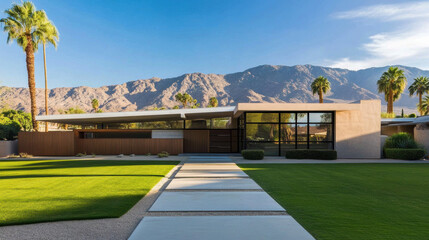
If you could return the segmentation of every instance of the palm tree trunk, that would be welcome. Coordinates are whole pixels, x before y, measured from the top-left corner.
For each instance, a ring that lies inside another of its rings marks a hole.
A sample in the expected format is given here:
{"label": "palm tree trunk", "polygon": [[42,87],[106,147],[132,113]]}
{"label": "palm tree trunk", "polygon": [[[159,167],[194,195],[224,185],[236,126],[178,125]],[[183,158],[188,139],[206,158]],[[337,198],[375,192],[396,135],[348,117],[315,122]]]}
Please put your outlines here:
{"label": "palm tree trunk", "polygon": [[321,90],[319,90],[319,103],[323,103],[323,94]]}
{"label": "palm tree trunk", "polygon": [[34,65],[34,52],[32,39],[30,33],[29,35],[28,33],[27,38],[28,43],[25,49],[26,53],[26,59],[28,78],[28,82],[30,95],[31,107],[31,112],[33,129],[38,132],[38,123],[35,118],[37,113],[36,98],[35,76],[34,73],[35,70]]}
{"label": "palm tree trunk", "polygon": [[393,94],[391,90],[388,94],[388,99],[387,112],[389,113],[393,113]]}
{"label": "palm tree trunk", "polygon": [[[46,58],[45,45],[45,43],[43,43],[43,51],[44,67],[45,85],[45,115],[48,115],[48,93],[47,76]],[[48,122],[45,122],[45,132],[48,132]]]}
{"label": "palm tree trunk", "polygon": [[422,105],[422,95],[423,94],[419,93],[419,105],[418,110],[420,114],[420,116],[423,116],[423,112],[421,107]]}

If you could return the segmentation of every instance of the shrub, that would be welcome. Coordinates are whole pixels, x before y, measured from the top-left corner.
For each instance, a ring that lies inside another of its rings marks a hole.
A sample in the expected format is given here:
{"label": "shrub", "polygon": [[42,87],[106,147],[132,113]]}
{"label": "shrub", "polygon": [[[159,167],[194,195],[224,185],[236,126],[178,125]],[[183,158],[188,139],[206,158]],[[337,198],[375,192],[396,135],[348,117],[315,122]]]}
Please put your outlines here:
{"label": "shrub", "polygon": [[408,118],[416,118],[416,114],[412,113],[408,115]]}
{"label": "shrub", "polygon": [[170,156],[169,155],[169,153],[165,151],[161,151],[163,152],[158,153],[158,157],[161,158]]}
{"label": "shrub", "polygon": [[390,113],[382,112],[381,114],[381,118],[395,118],[396,117],[395,113]]}
{"label": "shrub", "polygon": [[76,154],[76,157],[82,157],[86,156],[86,153],[80,153]]}
{"label": "shrub", "polygon": [[410,134],[404,132],[400,132],[400,133],[393,134],[393,135],[386,139],[386,141],[384,145],[384,148],[399,148],[412,149],[419,148],[419,147],[417,143]]}
{"label": "shrub", "polygon": [[256,149],[248,149],[246,150],[242,150],[241,153],[244,159],[251,160],[262,160],[264,157],[264,150]]}
{"label": "shrub", "polygon": [[420,148],[411,149],[409,148],[405,149],[395,148],[385,148],[384,150],[386,159],[387,158],[397,159],[408,160],[417,160],[422,159],[425,155],[426,153],[424,149]]}
{"label": "shrub", "polygon": [[23,152],[19,153],[19,156],[22,158],[32,158],[33,156],[32,155],[27,153],[21,153]]}
{"label": "shrub", "polygon": [[314,159],[329,160],[333,160],[337,159],[337,153],[335,150],[323,149],[299,149],[297,150],[290,150],[286,151],[286,155],[285,157],[289,159]]}

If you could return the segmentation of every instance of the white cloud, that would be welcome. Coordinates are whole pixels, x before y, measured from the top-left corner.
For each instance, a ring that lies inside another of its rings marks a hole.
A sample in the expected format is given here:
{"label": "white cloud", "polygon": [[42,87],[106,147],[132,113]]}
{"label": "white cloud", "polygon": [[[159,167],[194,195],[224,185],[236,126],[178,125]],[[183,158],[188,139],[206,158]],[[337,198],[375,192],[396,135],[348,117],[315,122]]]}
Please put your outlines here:
{"label": "white cloud", "polygon": [[340,12],[333,14],[333,17],[341,19],[349,19],[364,18],[379,19],[385,21],[390,21],[412,19],[425,18],[429,18],[429,2],[405,2],[407,3],[391,4],[375,5],[358,9],[356,10]]}
{"label": "white cloud", "polygon": [[[397,30],[390,32],[378,33],[369,37],[369,42],[362,45],[362,48],[365,52],[367,56],[360,59],[352,59],[349,57],[342,58],[338,60],[330,61],[332,67],[346,68],[355,70],[370,67],[400,64],[414,63],[416,67],[429,68],[428,62],[429,58],[429,2],[416,2],[414,3],[407,3],[383,5],[377,5],[356,10],[337,13],[332,16],[341,19],[355,19],[359,18],[368,19],[375,19],[385,21],[401,21],[402,23]],[[423,64],[415,64],[420,61]]]}

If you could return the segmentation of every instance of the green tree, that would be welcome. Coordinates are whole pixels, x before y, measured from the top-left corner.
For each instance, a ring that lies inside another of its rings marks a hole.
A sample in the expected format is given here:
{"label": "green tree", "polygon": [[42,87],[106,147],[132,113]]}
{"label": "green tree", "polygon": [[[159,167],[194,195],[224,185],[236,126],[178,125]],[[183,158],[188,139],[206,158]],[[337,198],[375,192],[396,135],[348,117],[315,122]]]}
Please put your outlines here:
{"label": "green tree", "polygon": [[94,98],[94,99],[91,100],[91,104],[94,111],[94,112],[98,112],[97,111],[99,107],[99,102],[98,100]]}
{"label": "green tree", "polygon": [[87,113],[84,110],[78,107],[74,107],[69,108],[65,110],[59,110],[59,113],[62,114],[82,114]]}
{"label": "green tree", "polygon": [[[57,46],[57,42],[59,41],[59,34],[54,24],[46,17],[45,20],[41,26],[42,31],[37,32],[40,34],[37,38],[38,39],[38,43],[42,43],[43,47],[44,72],[45,82],[45,114],[47,115],[49,114],[48,109],[48,89],[47,76],[46,55],[46,44],[48,43],[52,44],[55,48],[56,50]],[[48,132],[48,125],[46,122],[45,127],[45,132]]]}
{"label": "green tree", "polygon": [[319,103],[323,103],[323,94],[326,94],[330,89],[330,83],[327,78],[323,77],[324,76],[319,76],[312,82],[311,87],[313,94],[313,95],[317,93],[319,97]]}
{"label": "green tree", "polygon": [[[414,94],[418,95],[419,99],[419,103],[418,103],[417,107],[419,110],[422,103],[422,98],[423,94],[428,93],[429,93],[429,79],[426,77],[421,76],[416,78],[415,78],[413,83],[408,88],[410,96],[413,96]],[[423,112],[419,111],[420,115],[423,115]]]}
{"label": "green tree", "polygon": [[177,105],[173,107],[173,109],[177,109],[181,108]]}
{"label": "green tree", "polygon": [[21,3],[23,5],[13,4],[11,8],[5,11],[7,17],[0,19],[0,23],[4,24],[3,30],[8,33],[7,41],[8,43],[16,40],[17,44],[26,52],[26,63],[28,76],[28,80],[31,104],[32,126],[34,130],[38,131],[38,124],[35,118],[37,113],[36,96],[34,69],[34,54],[37,50],[40,36],[43,36],[46,30],[43,26],[47,18],[46,13],[42,10],[37,11],[33,3],[26,1]]}
{"label": "green tree", "polygon": [[393,102],[399,99],[402,93],[406,86],[407,80],[404,74],[403,70],[401,70],[397,67],[389,67],[388,71],[384,72],[380,78],[377,82],[378,90],[379,93],[385,93],[385,99],[387,102],[387,113],[393,113]]}
{"label": "green tree", "polygon": [[425,96],[423,100],[422,99],[422,103],[418,106],[418,110],[424,114],[425,115],[429,115],[429,96]]}
{"label": "green tree", "polygon": [[180,102],[182,104],[183,108],[189,108],[187,107],[193,108],[197,108],[201,105],[197,102],[197,100],[193,98],[190,94],[186,93],[179,93],[175,95],[175,97],[176,101]]}
{"label": "green tree", "polygon": [[31,115],[30,114],[20,110],[4,110],[0,115],[2,117],[4,117],[16,122],[20,125],[20,129],[26,131],[30,131],[32,127]]}
{"label": "green tree", "polygon": [[0,115],[0,140],[13,140],[18,134],[21,128],[20,124],[16,121],[10,119],[6,117]]}
{"label": "green tree", "polygon": [[209,105],[206,107],[218,107],[218,101],[216,97],[211,97],[209,100]]}

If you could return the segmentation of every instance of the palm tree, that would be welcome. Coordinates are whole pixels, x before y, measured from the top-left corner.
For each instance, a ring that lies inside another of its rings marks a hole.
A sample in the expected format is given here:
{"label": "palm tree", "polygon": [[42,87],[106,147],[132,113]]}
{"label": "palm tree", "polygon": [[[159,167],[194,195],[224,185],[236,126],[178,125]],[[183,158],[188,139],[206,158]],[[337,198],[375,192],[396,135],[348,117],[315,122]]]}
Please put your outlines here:
{"label": "palm tree", "polygon": [[423,100],[421,104],[418,106],[418,110],[423,114],[421,115],[425,114],[423,115],[429,115],[429,96],[426,96]]}
{"label": "palm tree", "polygon": [[13,4],[11,8],[5,11],[8,17],[0,19],[0,22],[4,24],[3,30],[8,33],[7,43],[11,43],[14,39],[21,48],[26,52],[26,62],[29,88],[31,104],[32,126],[35,131],[38,131],[38,124],[35,118],[37,109],[36,102],[35,75],[34,77],[34,54],[38,48],[38,38],[44,35],[45,28],[42,27],[46,20],[47,19],[46,14],[43,10],[36,11],[34,4],[28,1],[26,1],[21,4],[23,5]]}
{"label": "palm tree", "polygon": [[420,76],[422,77],[415,78],[413,84],[409,86],[408,91],[409,89],[410,96],[412,96],[415,94],[419,96],[419,101],[418,108],[421,116],[422,114],[423,116],[423,112],[421,110],[420,112],[420,107],[422,104],[422,95],[425,93],[429,93],[429,79],[426,77]]}
{"label": "palm tree", "polygon": [[330,89],[330,83],[327,78],[323,77],[324,76],[319,76],[312,82],[311,87],[313,94],[313,95],[317,93],[319,96],[319,103],[323,103],[323,94],[326,94]]}
{"label": "palm tree", "polygon": [[98,100],[94,98],[93,100],[92,98],[91,104],[94,111],[95,112],[97,112],[99,105],[99,101]]}
{"label": "palm tree", "polygon": [[401,94],[406,86],[407,80],[404,74],[403,70],[401,70],[397,67],[389,67],[388,71],[384,72],[380,78],[377,82],[378,88],[378,93],[385,93],[385,99],[387,102],[387,113],[393,113],[393,102],[399,99]]}
{"label": "palm tree", "polygon": [[[46,17],[45,21],[41,26],[42,32],[41,30],[42,35],[38,36],[38,42],[41,42],[43,46],[43,54],[44,66],[45,88],[45,114],[47,115],[49,114],[48,109],[48,92],[47,77],[46,56],[46,43],[51,43],[55,48],[56,50],[57,46],[57,42],[59,41],[59,34],[54,24]],[[49,131],[48,130],[48,123],[46,123],[45,126],[45,132]]]}

